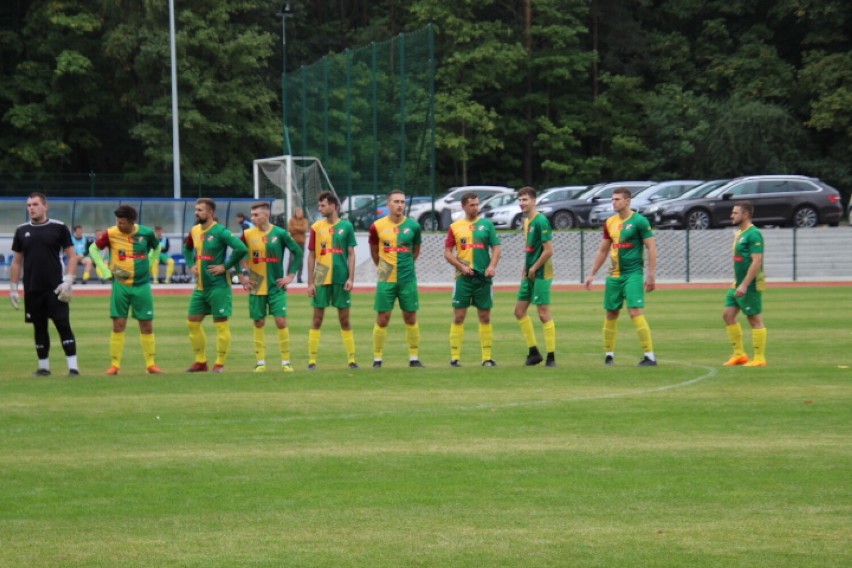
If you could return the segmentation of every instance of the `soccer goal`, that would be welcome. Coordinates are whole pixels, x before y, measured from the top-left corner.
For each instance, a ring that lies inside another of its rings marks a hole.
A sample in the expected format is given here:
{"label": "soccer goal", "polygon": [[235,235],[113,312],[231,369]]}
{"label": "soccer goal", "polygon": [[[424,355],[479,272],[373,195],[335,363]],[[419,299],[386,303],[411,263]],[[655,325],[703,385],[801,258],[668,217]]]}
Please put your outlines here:
{"label": "soccer goal", "polygon": [[285,227],[295,208],[302,208],[309,219],[315,220],[317,216],[318,195],[324,191],[335,192],[327,173],[318,158],[286,155],[254,160],[253,167],[254,197],[257,199],[272,200],[271,212],[274,223]]}

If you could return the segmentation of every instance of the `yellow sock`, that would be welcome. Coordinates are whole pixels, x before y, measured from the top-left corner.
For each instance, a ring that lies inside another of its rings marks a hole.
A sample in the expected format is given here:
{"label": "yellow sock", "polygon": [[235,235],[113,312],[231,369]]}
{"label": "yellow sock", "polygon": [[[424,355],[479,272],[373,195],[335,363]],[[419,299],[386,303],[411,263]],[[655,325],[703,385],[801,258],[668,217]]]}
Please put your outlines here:
{"label": "yellow sock", "polygon": [[345,350],[346,350],[348,363],[356,363],[356,352],[354,335],[353,330],[349,329],[350,330],[341,330],[341,336]]}
{"label": "yellow sock", "polygon": [[167,283],[171,282],[171,279],[174,274],[175,270],[175,263],[173,259],[169,258],[167,263],[166,270],[166,281]]}
{"label": "yellow sock", "polygon": [[84,271],[83,274],[83,282],[87,282],[90,278],[90,272],[86,271]]}
{"label": "yellow sock", "polygon": [[633,323],[636,329],[642,348],[645,353],[653,353],[653,345],[650,328],[643,314],[638,316],[632,319]]}
{"label": "yellow sock", "polygon": [[603,330],[603,337],[604,351],[607,353],[612,353],[615,351],[615,347],[617,332],[617,327],[618,319],[609,319],[605,318]]}
{"label": "yellow sock", "polygon": [[146,368],[155,365],[156,345],[155,335],[151,333],[149,334],[140,334],[140,341]]}
{"label": "yellow sock", "polygon": [[734,356],[744,355],[745,353],[743,334],[741,323],[734,323],[736,324],[726,326],[727,335],[731,344]]}
{"label": "yellow sock", "polygon": [[202,322],[187,321],[187,326],[189,330],[189,336],[191,345],[195,358],[195,362],[200,363],[207,363],[206,348],[206,335],[202,326]]}
{"label": "yellow sock", "polygon": [[493,360],[492,352],[493,344],[493,328],[491,323],[479,325],[479,334],[481,347],[482,361]]}
{"label": "yellow sock", "polygon": [[387,327],[381,327],[377,324],[375,324],[373,330],[373,344],[374,360],[381,360],[383,356],[383,351],[387,335]]}
{"label": "yellow sock", "polygon": [[464,324],[451,323],[449,338],[450,344],[451,360],[460,360],[462,343],[463,343],[464,331]]}
{"label": "yellow sock", "polygon": [[543,324],[544,337],[546,349],[548,353],[554,353],[556,346],[556,329],[555,322],[551,320]]}
{"label": "yellow sock", "polygon": [[320,329],[309,329],[308,346],[308,364],[316,364],[317,360],[319,345],[320,345],[321,331]]}
{"label": "yellow sock", "polygon": [[765,352],[767,336],[767,328],[752,329],[752,337],[754,352],[754,360],[759,361],[765,361]]}
{"label": "yellow sock", "polygon": [[151,281],[155,284],[159,279],[159,268],[160,264],[159,260],[155,260],[151,265],[150,269],[150,273]]}
{"label": "yellow sock", "polygon": [[536,347],[537,345],[535,334],[531,318],[527,315],[522,318],[518,320],[520,326],[526,342],[528,348]]}
{"label": "yellow sock", "polygon": [[265,362],[265,327],[253,327],[253,342],[256,362]]}
{"label": "yellow sock", "polygon": [[290,342],[290,333],[289,328],[284,328],[282,329],[278,329],[278,337],[279,349],[282,363],[285,362],[290,362],[291,353]]}
{"label": "yellow sock", "polygon": [[420,331],[419,324],[416,323],[412,325],[406,325],[406,335],[410,358],[418,358],[419,354],[420,336]]}
{"label": "yellow sock", "polygon": [[231,343],[231,335],[230,326],[228,321],[214,322],[217,334],[216,344],[217,350],[216,365],[224,365],[228,355]]}
{"label": "yellow sock", "polygon": [[112,331],[110,338],[109,349],[111,364],[112,365],[120,368],[121,364],[123,351],[125,343],[125,332],[118,332]]}

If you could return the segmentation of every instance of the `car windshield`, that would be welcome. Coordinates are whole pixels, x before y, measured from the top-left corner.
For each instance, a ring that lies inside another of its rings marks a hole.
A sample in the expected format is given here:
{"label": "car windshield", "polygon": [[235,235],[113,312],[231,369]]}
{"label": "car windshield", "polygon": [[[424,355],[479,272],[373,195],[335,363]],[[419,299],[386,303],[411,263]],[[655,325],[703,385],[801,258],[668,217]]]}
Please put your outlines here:
{"label": "car windshield", "polygon": [[691,189],[680,197],[683,199],[700,198],[706,196],[710,193],[728,182],[730,180],[713,180],[700,185]]}

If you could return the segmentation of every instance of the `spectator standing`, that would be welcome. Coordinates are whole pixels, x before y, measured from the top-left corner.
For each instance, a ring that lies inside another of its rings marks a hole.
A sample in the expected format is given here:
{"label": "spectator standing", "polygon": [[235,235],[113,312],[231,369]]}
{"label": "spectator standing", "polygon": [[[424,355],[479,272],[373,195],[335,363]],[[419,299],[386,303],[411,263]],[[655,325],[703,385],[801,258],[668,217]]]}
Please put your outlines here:
{"label": "spectator standing", "polygon": [[[302,248],[302,256],[304,257],[306,238],[309,228],[309,220],[305,217],[303,209],[297,207],[294,211],[293,217],[288,221],[288,230],[294,241]],[[302,264],[300,263],[298,269],[296,278],[298,283],[302,283]],[[291,269],[295,258],[291,253],[288,265],[288,273],[292,273]]]}

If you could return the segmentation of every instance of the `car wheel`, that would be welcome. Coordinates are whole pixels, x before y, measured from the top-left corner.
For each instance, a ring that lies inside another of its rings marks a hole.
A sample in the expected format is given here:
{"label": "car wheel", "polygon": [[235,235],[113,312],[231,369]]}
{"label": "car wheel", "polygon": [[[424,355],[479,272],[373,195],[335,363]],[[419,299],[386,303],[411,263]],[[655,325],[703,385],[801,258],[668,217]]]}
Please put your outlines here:
{"label": "car wheel", "polygon": [[686,225],[689,230],[705,230],[710,228],[710,216],[705,210],[697,209],[689,212],[686,217]]}
{"label": "car wheel", "polygon": [[510,229],[518,230],[523,228],[523,214],[517,214],[512,220],[510,224]]}
{"label": "car wheel", "polygon": [[420,224],[423,230],[430,231],[434,231],[438,230],[438,218],[431,213],[427,213],[420,218]]}
{"label": "car wheel", "polygon": [[552,224],[555,229],[573,229],[576,225],[576,220],[574,214],[569,211],[559,211],[552,217]]}
{"label": "car wheel", "polygon": [[807,206],[803,206],[796,210],[793,217],[793,225],[797,228],[810,228],[815,227],[818,223],[818,213],[813,207]]}

